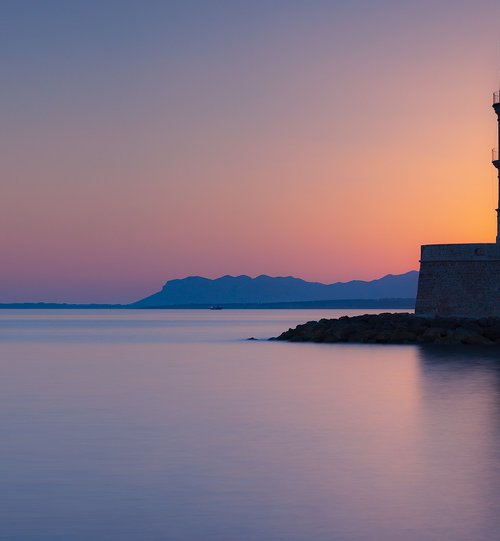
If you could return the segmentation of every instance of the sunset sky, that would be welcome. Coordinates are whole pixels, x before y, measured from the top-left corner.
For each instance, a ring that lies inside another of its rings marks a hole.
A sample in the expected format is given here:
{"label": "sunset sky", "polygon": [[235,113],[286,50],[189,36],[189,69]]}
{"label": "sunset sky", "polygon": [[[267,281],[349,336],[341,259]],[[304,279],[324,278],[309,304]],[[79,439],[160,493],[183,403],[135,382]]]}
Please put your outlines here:
{"label": "sunset sky", "polygon": [[420,243],[495,242],[496,172],[491,163],[491,148],[496,146],[496,117],[491,106],[491,93],[500,87],[500,2],[496,0],[301,0],[156,1],[150,0],[0,0],[1,129],[0,134],[0,301],[129,302],[160,289],[165,281],[190,275],[290,275],[321,282],[367,279],[418,269]]}

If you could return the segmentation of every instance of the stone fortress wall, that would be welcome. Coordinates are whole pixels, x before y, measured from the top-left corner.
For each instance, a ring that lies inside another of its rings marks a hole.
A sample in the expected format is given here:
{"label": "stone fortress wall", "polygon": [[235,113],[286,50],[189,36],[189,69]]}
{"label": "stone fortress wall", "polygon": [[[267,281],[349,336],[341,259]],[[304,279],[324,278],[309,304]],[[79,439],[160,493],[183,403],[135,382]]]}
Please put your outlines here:
{"label": "stone fortress wall", "polygon": [[493,316],[500,317],[500,244],[463,244],[425,245],[421,247],[421,263],[415,313],[419,315],[438,316],[459,316],[476,318]]}

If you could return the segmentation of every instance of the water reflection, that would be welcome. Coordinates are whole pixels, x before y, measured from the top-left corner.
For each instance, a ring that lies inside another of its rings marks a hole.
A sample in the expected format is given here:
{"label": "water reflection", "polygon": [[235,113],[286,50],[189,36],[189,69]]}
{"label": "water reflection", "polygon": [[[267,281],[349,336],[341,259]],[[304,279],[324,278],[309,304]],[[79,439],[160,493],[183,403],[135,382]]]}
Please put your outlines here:
{"label": "water reflection", "polygon": [[494,539],[499,527],[499,361],[494,350],[428,348],[405,346],[301,344],[241,340],[249,336],[270,336],[312,315],[295,312],[157,313],[47,315],[29,316],[25,325],[18,314],[10,324],[6,314],[0,327],[0,472],[1,479],[0,538],[12,541],[41,540],[102,541],[171,540],[265,541],[483,541]]}
{"label": "water reflection", "polygon": [[424,464],[436,477],[437,482],[433,484],[434,497],[438,502],[436,527],[444,528],[452,519],[463,531],[470,529],[475,532],[470,539],[487,539],[498,526],[498,514],[500,510],[500,358],[498,350],[488,348],[432,347],[419,348],[420,384],[421,447],[420,452]]}

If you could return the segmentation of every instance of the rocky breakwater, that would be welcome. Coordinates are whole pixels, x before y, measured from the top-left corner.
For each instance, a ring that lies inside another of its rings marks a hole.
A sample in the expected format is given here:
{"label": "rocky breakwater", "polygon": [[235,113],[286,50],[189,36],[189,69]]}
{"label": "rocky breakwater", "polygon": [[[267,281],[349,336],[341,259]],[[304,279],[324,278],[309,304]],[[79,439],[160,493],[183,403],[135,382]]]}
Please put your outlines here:
{"label": "rocky breakwater", "polygon": [[438,344],[455,345],[459,344],[476,345],[495,345],[500,346],[500,319],[492,317],[477,319],[458,317],[440,317],[430,318],[418,316],[408,313],[384,313],[375,315],[364,315],[352,317],[344,316],[337,319],[322,319],[318,321],[311,321],[284,332],[273,340],[300,342],[337,343],[405,344]]}

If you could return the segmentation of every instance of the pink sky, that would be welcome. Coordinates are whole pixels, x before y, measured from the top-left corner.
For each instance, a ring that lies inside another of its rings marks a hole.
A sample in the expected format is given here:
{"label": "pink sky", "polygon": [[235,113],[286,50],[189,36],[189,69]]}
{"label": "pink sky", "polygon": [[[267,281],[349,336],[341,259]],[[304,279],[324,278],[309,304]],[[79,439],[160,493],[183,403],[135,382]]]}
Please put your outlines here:
{"label": "pink sky", "polygon": [[500,47],[498,36],[499,3],[491,1],[384,2],[356,2],[340,7],[328,2],[245,3],[211,14],[200,9],[156,7],[145,13],[141,3],[129,3],[117,21],[113,12],[92,16],[98,4],[90,1],[81,13],[7,9],[8,30],[0,39],[0,47],[7,83],[4,87],[0,157],[2,195],[0,201],[0,301],[130,302],[158,290],[169,279],[192,275],[255,274],[288,275],[324,282],[374,278],[418,268],[419,246],[424,243],[494,241],[497,183],[490,152],[496,141],[496,118],[491,107],[491,93],[499,87]]}

